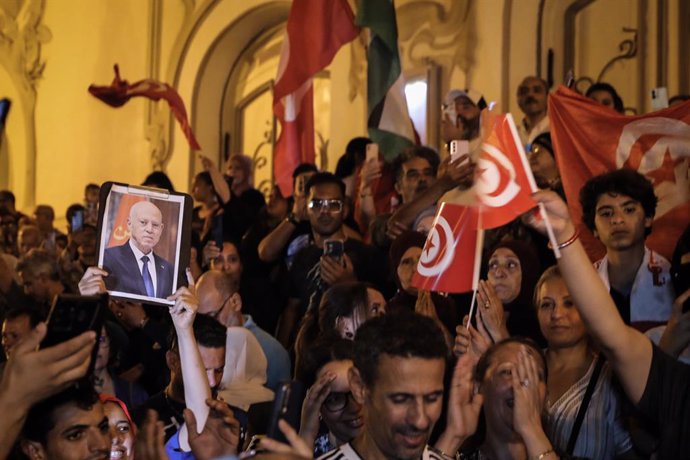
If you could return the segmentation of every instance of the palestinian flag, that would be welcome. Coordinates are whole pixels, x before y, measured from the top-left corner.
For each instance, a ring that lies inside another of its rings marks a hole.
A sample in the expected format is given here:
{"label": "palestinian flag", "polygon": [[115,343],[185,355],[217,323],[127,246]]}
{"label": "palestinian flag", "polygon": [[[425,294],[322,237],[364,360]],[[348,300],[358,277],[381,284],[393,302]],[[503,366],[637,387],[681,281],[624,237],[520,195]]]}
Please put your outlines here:
{"label": "palestinian flag", "polygon": [[405,85],[398,48],[398,39],[395,9],[393,0],[360,0],[356,22],[357,26],[370,28],[370,39],[368,47],[368,133],[373,142],[379,144],[380,150],[386,160],[391,161],[405,148],[415,144],[415,132],[408,110],[405,95]]}

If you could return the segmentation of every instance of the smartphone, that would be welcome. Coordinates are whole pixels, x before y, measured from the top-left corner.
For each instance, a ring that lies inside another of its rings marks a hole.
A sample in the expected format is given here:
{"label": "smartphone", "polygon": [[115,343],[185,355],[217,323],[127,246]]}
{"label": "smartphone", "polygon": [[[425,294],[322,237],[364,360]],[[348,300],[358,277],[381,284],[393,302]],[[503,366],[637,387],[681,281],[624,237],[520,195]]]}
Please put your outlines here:
{"label": "smartphone", "polygon": [[11,100],[6,98],[2,98],[4,99],[0,99],[0,134],[2,134],[6,121],[11,105]]}
{"label": "smartphone", "polygon": [[271,416],[266,435],[270,438],[285,443],[289,443],[278,426],[278,420],[283,419],[293,427],[298,432],[302,405],[306,391],[304,385],[297,381],[280,382],[273,403]]}
{"label": "smartphone", "polygon": [[343,255],[344,251],[344,242],[341,240],[325,240],[324,243],[324,255],[332,258],[342,264]]}
{"label": "smartphone", "polygon": [[302,175],[297,177],[295,195],[298,196],[304,196],[305,192],[305,188],[306,182],[305,177],[306,176]]}
{"label": "smartphone", "polygon": [[79,209],[74,212],[72,216],[70,224],[72,234],[82,230],[84,220],[84,210]]}
{"label": "smartphone", "polygon": [[[469,153],[469,141],[465,140],[452,140],[450,143],[450,163],[454,162],[462,156]],[[465,159],[469,161],[469,158]]]}
{"label": "smartphone", "polygon": [[[55,297],[52,304],[47,320],[47,333],[39,348],[45,348],[62,343],[92,329],[99,337],[103,325],[105,312],[108,307],[109,298],[108,293],[95,296],[85,296],[69,294],[62,294]],[[94,346],[90,365],[86,377],[92,376],[99,347]]]}
{"label": "smartphone", "polygon": [[379,145],[375,143],[371,143],[366,145],[366,157],[365,161],[369,162],[370,161],[378,161],[379,157]]}
{"label": "smartphone", "polygon": [[211,230],[211,236],[217,247],[222,250],[223,246],[223,216],[221,213],[220,215],[216,215],[212,217]]}
{"label": "smartphone", "polygon": [[663,109],[669,107],[667,88],[665,87],[659,87],[651,90],[651,102],[652,110],[655,111]]}

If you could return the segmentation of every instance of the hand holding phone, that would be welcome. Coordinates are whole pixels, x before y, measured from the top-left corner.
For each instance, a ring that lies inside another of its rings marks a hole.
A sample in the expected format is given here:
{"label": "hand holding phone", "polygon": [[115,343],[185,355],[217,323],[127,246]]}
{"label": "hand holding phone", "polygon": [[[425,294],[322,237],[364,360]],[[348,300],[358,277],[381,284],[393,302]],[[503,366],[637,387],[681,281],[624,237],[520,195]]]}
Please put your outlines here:
{"label": "hand holding phone", "polygon": [[[464,155],[467,155],[469,152],[469,141],[465,140],[452,140],[450,143],[450,162],[452,163]],[[469,156],[468,158],[464,161],[469,161]]]}
{"label": "hand holding phone", "polygon": [[304,385],[297,381],[292,381],[288,382],[281,382],[279,387],[276,392],[273,404],[272,412],[267,432],[267,437],[284,443],[288,442],[278,426],[279,420],[283,419],[296,429],[299,429],[299,427],[302,405],[306,391]]}
{"label": "hand holding phone", "polygon": [[[108,308],[109,296],[105,294],[86,296],[67,294],[62,294],[55,297],[47,319],[47,333],[40,346],[41,349],[57,345],[78,336],[87,331],[93,331],[100,336],[104,321],[104,312]],[[92,376],[96,358],[98,347],[93,347],[91,362],[86,377]]]}
{"label": "hand holding phone", "polygon": [[344,251],[344,242],[341,240],[325,240],[324,243],[324,255],[330,257],[341,264],[342,262]]}

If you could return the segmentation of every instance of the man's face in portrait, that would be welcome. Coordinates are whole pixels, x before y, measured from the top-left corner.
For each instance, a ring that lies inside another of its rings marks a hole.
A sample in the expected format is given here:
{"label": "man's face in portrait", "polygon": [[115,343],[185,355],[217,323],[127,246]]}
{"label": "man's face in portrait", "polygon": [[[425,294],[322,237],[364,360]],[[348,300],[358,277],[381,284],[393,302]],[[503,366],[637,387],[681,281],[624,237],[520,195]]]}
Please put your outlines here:
{"label": "man's face in portrait", "polygon": [[143,201],[132,206],[128,220],[128,227],[134,245],[145,254],[148,254],[158,242],[163,230],[162,215],[159,209],[152,203]]}

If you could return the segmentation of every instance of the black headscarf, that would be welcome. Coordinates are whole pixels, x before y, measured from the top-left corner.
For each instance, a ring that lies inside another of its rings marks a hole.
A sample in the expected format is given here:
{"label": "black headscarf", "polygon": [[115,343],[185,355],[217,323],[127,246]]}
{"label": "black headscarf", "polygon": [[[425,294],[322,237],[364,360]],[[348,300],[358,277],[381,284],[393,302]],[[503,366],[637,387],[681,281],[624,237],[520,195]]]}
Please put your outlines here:
{"label": "black headscarf", "polygon": [[535,309],[532,303],[533,295],[536,284],[542,273],[542,269],[537,252],[533,245],[519,240],[505,240],[498,243],[489,254],[493,255],[498,248],[506,248],[512,251],[520,261],[522,277],[519,295],[513,301],[503,306],[508,314],[507,327],[510,334],[528,337],[533,339],[542,346],[547,345],[541,333]]}

